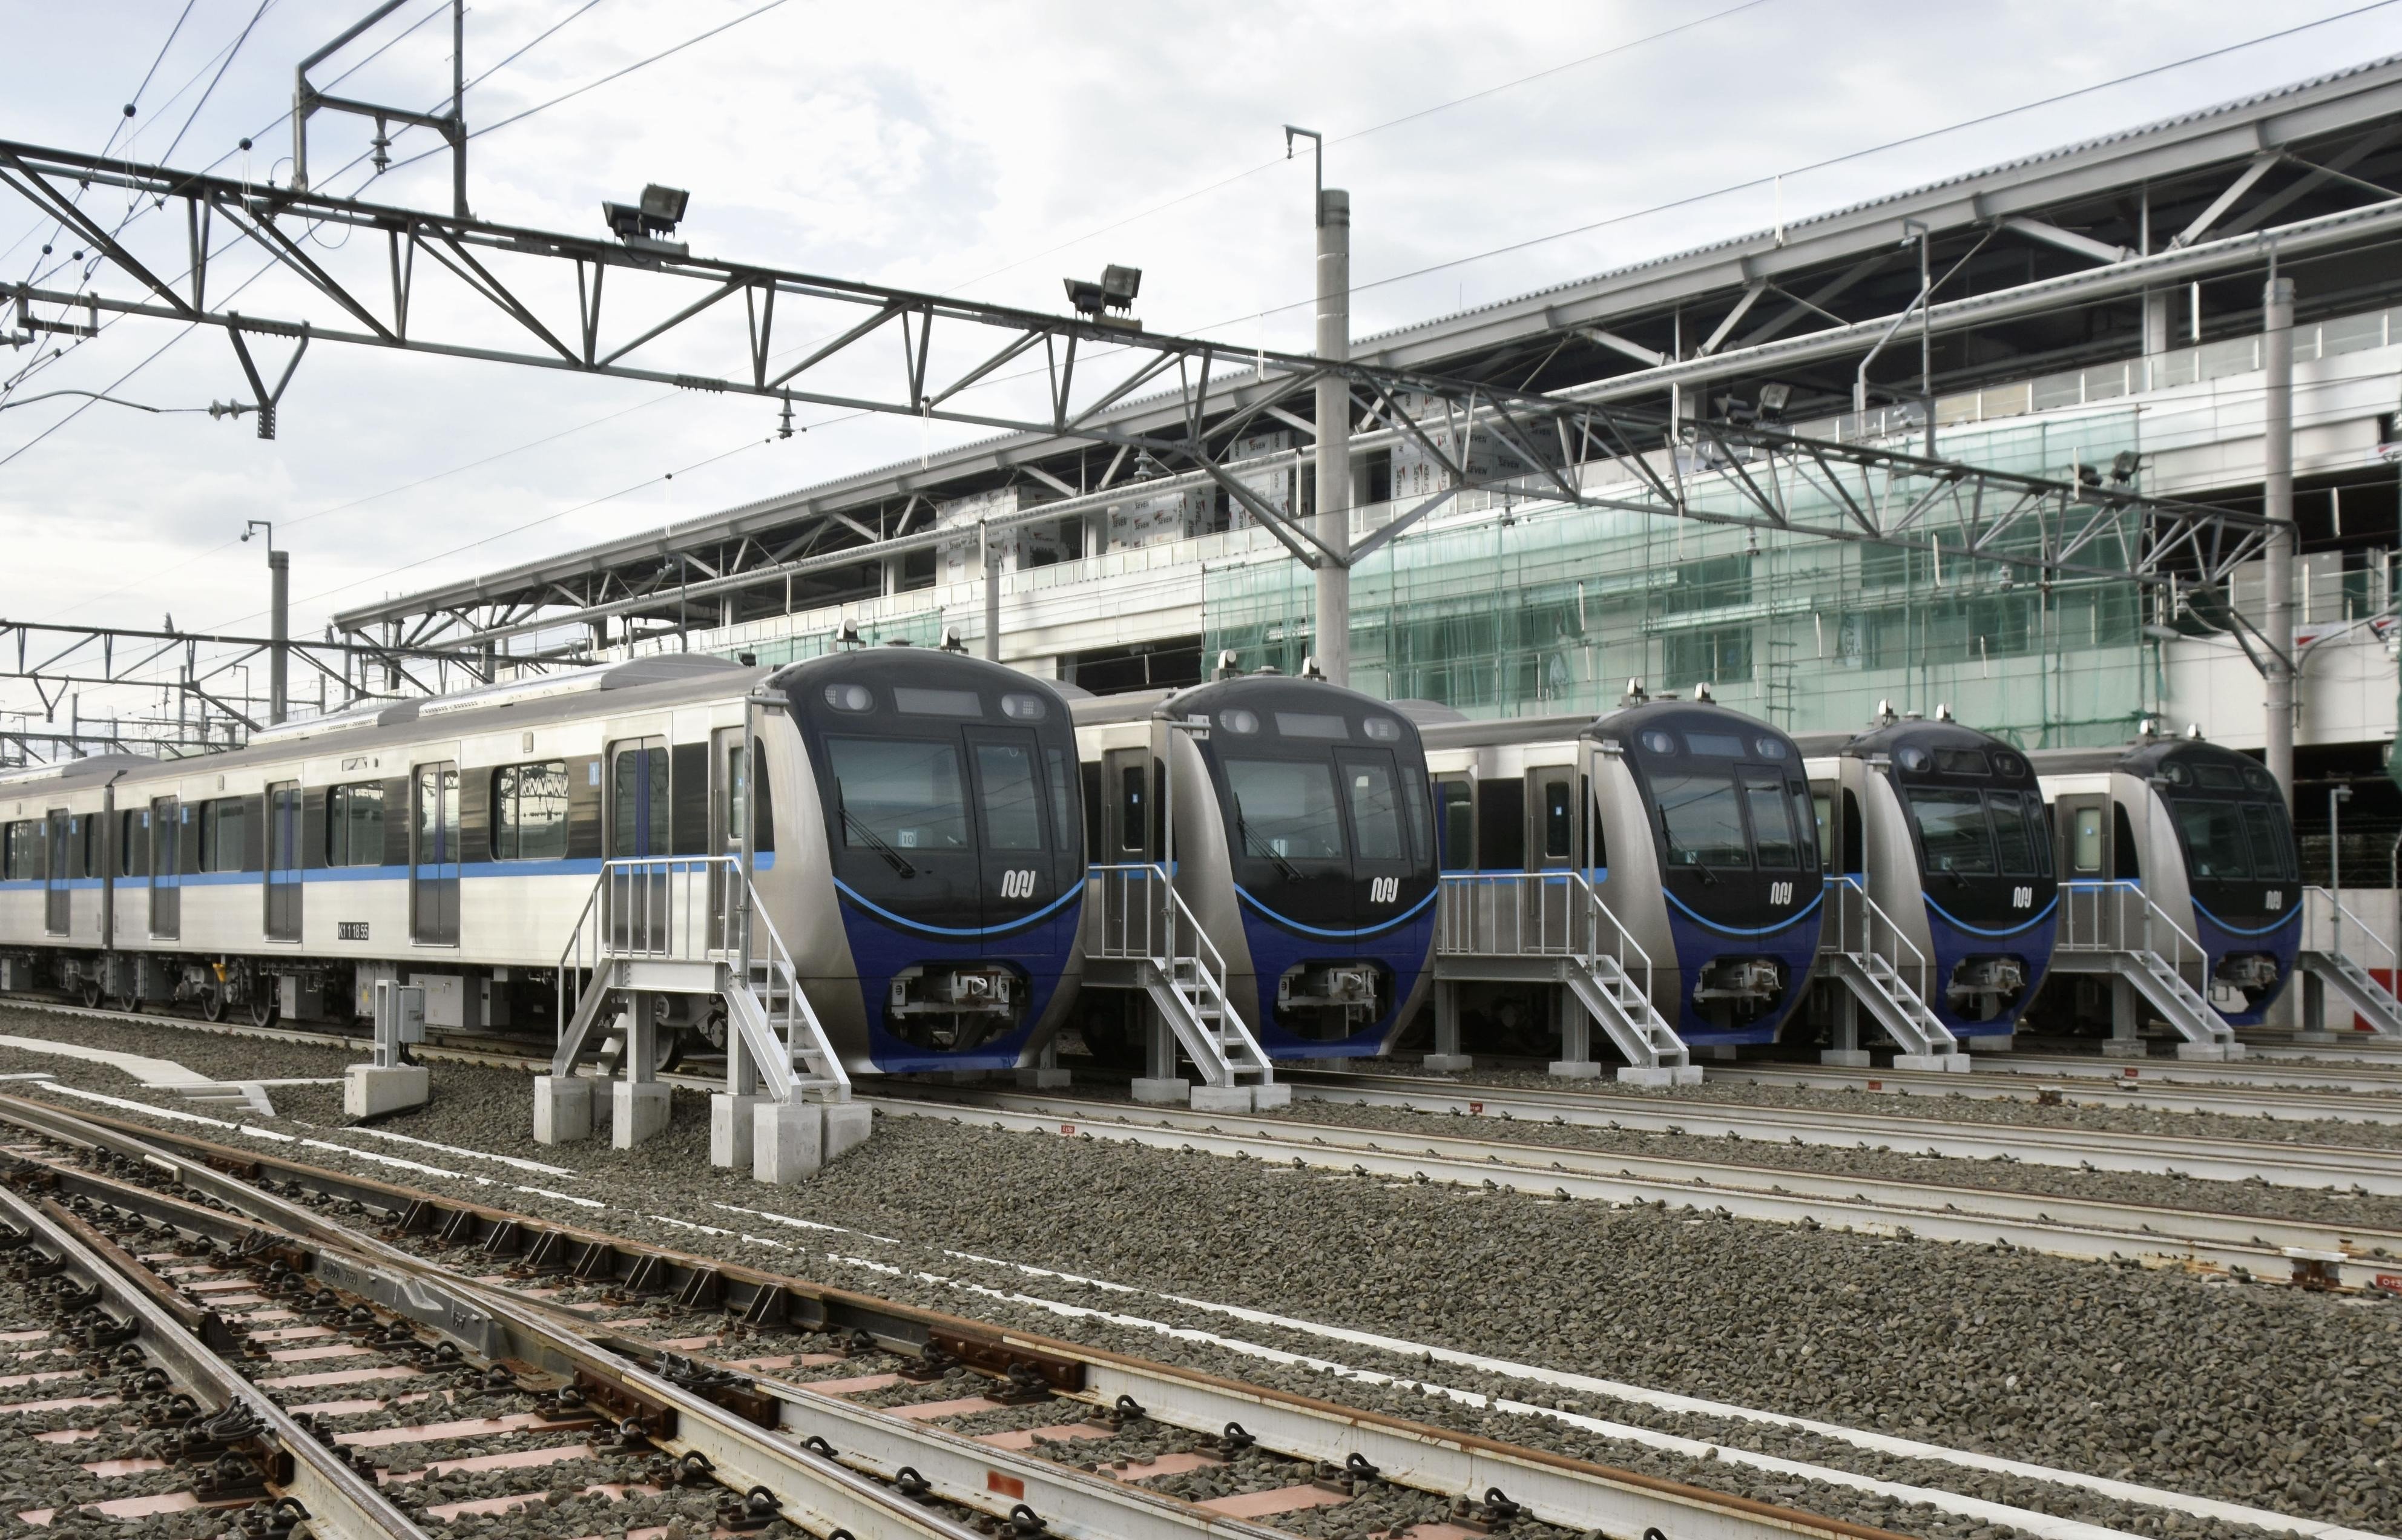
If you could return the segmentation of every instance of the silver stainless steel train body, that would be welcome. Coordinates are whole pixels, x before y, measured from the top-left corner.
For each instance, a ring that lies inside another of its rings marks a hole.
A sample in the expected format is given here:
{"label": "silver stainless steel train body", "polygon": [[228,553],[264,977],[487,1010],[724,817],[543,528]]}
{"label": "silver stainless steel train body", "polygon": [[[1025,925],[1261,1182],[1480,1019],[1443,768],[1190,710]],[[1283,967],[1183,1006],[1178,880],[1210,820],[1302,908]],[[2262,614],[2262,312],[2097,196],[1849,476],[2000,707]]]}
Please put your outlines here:
{"label": "silver stainless steel train body", "polygon": [[[828,832],[837,783],[792,708],[793,668],[777,675],[709,657],[648,658],[429,700],[385,704],[260,732],[239,752],[167,761],[116,755],[0,777],[0,991],[63,990],[89,1002],[196,1008],[205,1016],[349,1024],[370,1013],[375,982],[396,978],[424,986],[429,1029],[555,1038],[555,974],[606,862],[696,863],[741,852],[744,819],[757,807],[754,885],[763,909],[793,952],[810,1003],[853,1072],[890,1070],[930,1057],[963,1068],[1001,1067],[1031,1059],[1072,997],[1079,960],[1073,946],[1001,964],[961,958],[958,946],[885,950],[870,998],[839,889],[844,837]],[[1081,883],[1048,870],[1064,830],[1081,874],[1079,790],[1062,763],[1046,784],[1040,754],[1009,737],[1001,696],[1020,693],[1053,703],[1065,746],[1064,708],[1039,684],[976,660],[918,651],[906,665],[920,688],[950,694],[941,729],[972,738],[987,720],[1004,749],[992,774],[1033,769],[1005,798],[1041,788],[1031,831],[1046,880],[1003,908],[1074,902]],[[981,863],[991,843],[973,745],[962,741],[937,819]],[[652,997],[670,1039],[725,1040],[713,997]],[[991,974],[1005,965],[1027,985],[996,1009],[988,991],[952,987],[952,973]],[[815,689],[872,668],[839,656],[804,666]],[[890,972],[906,976],[907,1025],[895,1033]],[[893,708],[890,678],[865,683],[877,701],[866,722]],[[1012,850],[1008,869],[1039,864]]]}

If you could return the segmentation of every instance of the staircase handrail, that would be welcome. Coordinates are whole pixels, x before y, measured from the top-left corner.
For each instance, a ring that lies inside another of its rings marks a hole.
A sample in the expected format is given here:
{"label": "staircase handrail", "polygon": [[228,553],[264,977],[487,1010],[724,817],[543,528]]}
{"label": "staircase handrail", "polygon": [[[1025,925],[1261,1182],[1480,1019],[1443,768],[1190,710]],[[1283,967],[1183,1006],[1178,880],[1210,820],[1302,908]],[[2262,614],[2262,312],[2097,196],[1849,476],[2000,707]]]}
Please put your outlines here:
{"label": "staircase handrail", "polygon": [[2154,901],[2147,891],[2137,888],[2143,906],[2148,949],[2159,954],[2163,949],[2151,943],[2154,925],[2165,926],[2175,942],[2165,956],[2165,959],[2181,979],[2188,952],[2191,959],[2202,967],[2204,974],[2202,984],[2197,993],[2202,994],[2206,1005],[2208,983],[2207,971],[2208,955],[2200,942]]}
{"label": "staircase handrail", "polygon": [[1846,889],[1863,907],[1864,947],[1849,946],[1851,905],[1839,895],[1838,947],[1844,952],[1863,952],[1882,957],[1899,976],[1905,967],[1898,952],[1889,956],[1877,950],[1876,938],[1879,922],[1896,943],[1910,954],[1909,969],[1916,975],[1916,983],[1910,984],[1923,1005],[1927,1001],[1932,968],[1925,955],[1869,893],[1860,873],[1845,873],[1827,878],[1828,883]]}
{"label": "staircase handrail", "polygon": [[739,857],[712,858],[726,861],[743,890],[740,974],[746,988],[750,980],[753,948],[762,931],[769,948],[762,961],[768,967],[771,987],[780,974],[784,1001],[781,1037],[790,1064],[805,1050],[815,1055],[821,1068],[829,1101],[849,1102],[852,1081],[800,984],[797,968],[758,892],[751,875],[743,872]]}
{"label": "staircase handrail", "polygon": [[1582,919],[1589,942],[1579,960],[1588,969],[1593,969],[1603,950],[1601,922],[1606,922],[1618,940],[1612,954],[1622,972],[1632,977],[1636,969],[1630,966],[1627,954],[1631,951],[1639,961],[1641,974],[1640,984],[1646,996],[1650,995],[1654,965],[1649,953],[1603,901],[1585,872],[1571,872],[1573,888],[1583,896]]}
{"label": "staircase handrail", "polygon": [[[2376,931],[2345,906],[2337,893],[2325,886],[2311,886],[2304,889],[2306,904],[2314,900],[2324,903],[2334,911],[2331,920],[2331,938],[2335,943],[2331,950],[2340,956],[2343,953],[2344,926],[2347,921],[2374,945],[2385,959],[2385,968],[2394,969],[2397,959],[2395,949]],[[2310,917],[2305,914],[2304,933],[2306,938],[2312,934]]]}
{"label": "staircase handrail", "polygon": [[[1159,862],[1101,864],[1088,869],[1088,896],[1097,889],[1099,903],[1088,903],[1088,923],[1100,926],[1098,956],[1146,961],[1180,996],[1188,993],[1181,964],[1190,960],[1194,988],[1204,998],[1192,1003],[1214,1006],[1220,1034],[1236,1038],[1252,1062],[1239,1067],[1257,1070],[1264,1084],[1273,1080],[1273,1065],[1236,1012],[1227,985],[1228,969],[1222,953],[1174,886],[1170,873]],[[1142,919],[1139,939],[1134,935],[1131,920],[1138,912]],[[1139,903],[1130,897],[1137,887],[1143,891]],[[1124,896],[1128,901],[1112,904],[1112,895]],[[1113,942],[1112,924],[1124,928]]]}
{"label": "staircase handrail", "polygon": [[[1580,885],[1590,897],[1592,888],[1578,871],[1564,868],[1509,872],[1462,871],[1438,874],[1437,954],[1498,956],[1590,957],[1590,950],[1579,954],[1576,932],[1586,917],[1576,897]],[[1481,896],[1502,888],[1517,895],[1508,907],[1510,936],[1503,939],[1500,904],[1479,907]],[[1549,893],[1555,887],[1565,896],[1567,911],[1557,915],[1556,941]],[[1535,911],[1531,927],[1526,916],[1530,907]]]}

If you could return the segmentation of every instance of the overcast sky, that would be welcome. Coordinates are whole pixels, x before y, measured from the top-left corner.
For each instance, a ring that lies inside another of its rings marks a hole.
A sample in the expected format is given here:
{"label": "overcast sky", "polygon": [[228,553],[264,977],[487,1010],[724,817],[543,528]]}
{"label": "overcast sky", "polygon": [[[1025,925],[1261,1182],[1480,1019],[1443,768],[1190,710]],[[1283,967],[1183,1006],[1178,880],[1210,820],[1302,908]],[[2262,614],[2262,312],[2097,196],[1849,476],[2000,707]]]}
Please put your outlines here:
{"label": "overcast sky", "polygon": [[[1282,123],[1326,131],[1329,182],[1354,197],[1355,332],[1361,336],[1770,223],[1778,173],[1788,219],[2402,51],[2402,5],[2180,3],[1940,5],[1805,0],[1475,4],[934,5],[787,0],[708,39],[474,141],[469,199],[484,218],[600,234],[599,203],[662,181],[692,191],[683,235],[697,253],[1060,309],[1059,278],[1123,261],[1146,270],[1139,313],[1150,327],[1307,350],[1310,166],[1283,158]],[[269,518],[293,554],[296,631],[314,632],[338,607],[550,554],[919,453],[930,441],[916,423],[804,412],[813,432],[773,442],[774,408],[757,400],[323,345],[298,369],[271,444],[242,423],[58,398],[0,410],[0,518],[9,555],[0,615],[99,624],[263,628],[264,558],[236,540],[246,518]],[[359,0],[109,0],[38,7],[9,6],[10,87],[0,97],[0,137],[135,158],[285,182],[293,65],[369,7]],[[470,77],[558,27],[468,92],[470,128],[494,124],[759,8],[754,0],[473,0],[466,21]],[[81,388],[172,409],[249,396],[223,333],[134,319],[27,375],[9,400]],[[372,101],[430,106],[448,91],[448,0],[413,0],[314,74],[322,83],[392,43],[338,89]],[[448,208],[449,165],[438,154],[368,184],[364,122],[321,117],[310,152],[319,186],[398,204]],[[0,275],[74,288],[73,243],[0,194]],[[181,221],[154,212],[127,229],[168,273],[184,269]],[[428,277],[420,289],[426,324],[502,341]],[[260,315],[323,314],[272,276],[226,304]],[[233,252],[212,284],[221,296],[260,263]],[[718,374],[739,359],[739,318],[720,338]],[[115,222],[124,199],[94,190],[89,205]],[[420,130],[399,139],[395,158],[436,144]],[[0,353],[0,372],[24,369],[32,350]]]}

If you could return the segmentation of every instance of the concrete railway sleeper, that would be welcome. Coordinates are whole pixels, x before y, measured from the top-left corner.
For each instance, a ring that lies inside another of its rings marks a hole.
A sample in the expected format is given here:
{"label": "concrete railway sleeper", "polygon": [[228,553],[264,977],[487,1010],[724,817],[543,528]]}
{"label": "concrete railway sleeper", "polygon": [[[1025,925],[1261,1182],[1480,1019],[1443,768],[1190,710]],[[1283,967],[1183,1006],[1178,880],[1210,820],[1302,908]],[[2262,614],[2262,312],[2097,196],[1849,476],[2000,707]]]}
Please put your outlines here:
{"label": "concrete railway sleeper", "polygon": [[[1886,1532],[1029,1334],[1000,1330],[970,1320],[108,1120],[0,1097],[0,1121],[92,1153],[91,1160],[157,1175],[333,1251],[352,1245],[401,1284],[478,1313],[477,1331],[528,1332],[559,1316],[559,1305],[527,1297],[523,1287],[544,1278],[600,1292],[628,1308],[702,1325],[741,1355],[714,1357],[693,1337],[649,1342],[629,1335],[644,1320],[574,1322],[575,1355],[670,1352],[670,1372],[700,1387],[697,1393],[643,1372],[688,1401],[731,1376],[754,1409],[770,1410],[786,1437],[903,1490],[953,1501],[1021,1537],[1029,1519],[1063,1535],[1146,1533],[1171,1519],[1223,1535],[1267,1535],[1277,1513],[1370,1502],[1401,1511],[1394,1533],[1430,1519],[1474,1531],[1509,1519],[1511,1534],[1534,1540],[1560,1529],[1698,1540],[1815,1536],[1829,1540],[1884,1540]],[[1138,1458],[1114,1479],[1026,1452],[1058,1444],[1082,1463],[1104,1462],[1139,1429],[1171,1436],[1191,1451]],[[1237,1490],[1193,1504],[1152,1493],[1138,1482],[1203,1468],[1222,1469]],[[922,1422],[989,1417],[1015,1404],[1028,1409],[1016,1428],[963,1436]],[[64,1187],[86,1190],[113,1178],[50,1158],[41,1170]],[[2097,1528],[2002,1509],[2063,1540],[2094,1540]],[[367,1237],[328,1217],[336,1211],[380,1231]]]}

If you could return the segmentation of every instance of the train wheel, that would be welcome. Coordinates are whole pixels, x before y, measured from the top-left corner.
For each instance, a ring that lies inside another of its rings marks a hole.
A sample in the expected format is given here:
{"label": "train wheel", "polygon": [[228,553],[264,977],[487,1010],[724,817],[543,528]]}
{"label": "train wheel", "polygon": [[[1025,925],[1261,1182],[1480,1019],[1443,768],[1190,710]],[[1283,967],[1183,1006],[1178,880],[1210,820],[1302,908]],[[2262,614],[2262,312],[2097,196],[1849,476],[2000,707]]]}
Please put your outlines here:
{"label": "train wheel", "polygon": [[255,1026],[266,1027],[275,1021],[280,1011],[280,1003],[275,997],[254,991],[249,1005],[250,1017]]}
{"label": "train wheel", "polygon": [[204,1019],[213,1023],[221,1023],[227,1019],[229,1008],[228,995],[222,983],[212,983],[201,986],[198,998],[200,1012]]}
{"label": "train wheel", "polygon": [[101,983],[97,978],[86,977],[78,981],[77,997],[87,1009],[97,1009],[102,1005],[104,996]]}
{"label": "train wheel", "polygon": [[698,1024],[697,1030],[699,1036],[712,1050],[722,1052],[727,1050],[729,1029],[725,1008],[722,1004],[713,1010]]}
{"label": "train wheel", "polygon": [[662,1027],[656,1034],[656,1046],[654,1055],[653,1074],[663,1074],[675,1069],[683,1061],[690,1039],[684,1032]]}
{"label": "train wheel", "polygon": [[142,998],[137,995],[127,995],[120,997],[111,997],[109,1003],[113,1009],[130,1014],[139,1014],[142,1010]]}

